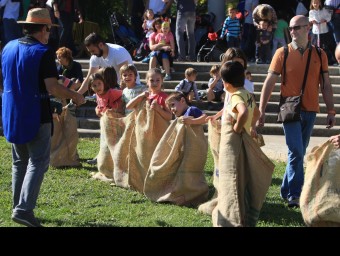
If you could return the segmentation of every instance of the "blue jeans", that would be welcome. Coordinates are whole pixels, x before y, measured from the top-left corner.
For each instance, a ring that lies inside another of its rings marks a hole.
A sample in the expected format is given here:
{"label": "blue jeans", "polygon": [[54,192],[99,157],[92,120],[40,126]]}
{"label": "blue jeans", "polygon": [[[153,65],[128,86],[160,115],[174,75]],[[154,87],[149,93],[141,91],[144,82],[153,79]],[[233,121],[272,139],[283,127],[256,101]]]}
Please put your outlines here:
{"label": "blue jeans", "polygon": [[196,59],[196,51],[195,49],[196,45],[194,31],[195,31],[196,13],[194,12],[188,12],[182,13],[178,12],[177,14],[176,25],[176,38],[178,49],[178,54],[180,59],[185,60],[186,56],[186,53],[184,37],[184,32],[186,31],[188,42],[188,51],[189,57],[192,61]]}
{"label": "blue jeans", "polygon": [[331,23],[333,30],[333,32],[334,38],[337,44],[340,42],[340,14],[334,14],[334,15],[330,23]]}
{"label": "blue jeans", "polygon": [[38,196],[45,172],[48,170],[50,158],[51,134],[51,123],[47,123],[45,124],[41,124],[40,128],[35,138],[31,141],[25,144],[12,144],[12,158],[13,162],[12,167],[12,179],[13,201],[13,211],[23,211],[33,213],[34,208],[35,208]]}
{"label": "blue jeans", "polygon": [[316,112],[311,112],[301,111],[301,121],[296,122],[284,123],[283,127],[285,135],[286,143],[288,147],[288,157],[286,169],[283,179],[281,187],[281,197],[285,199],[298,198],[300,197],[301,192],[304,181],[304,169],[303,165],[304,157],[306,150],[308,146],[316,117]]}

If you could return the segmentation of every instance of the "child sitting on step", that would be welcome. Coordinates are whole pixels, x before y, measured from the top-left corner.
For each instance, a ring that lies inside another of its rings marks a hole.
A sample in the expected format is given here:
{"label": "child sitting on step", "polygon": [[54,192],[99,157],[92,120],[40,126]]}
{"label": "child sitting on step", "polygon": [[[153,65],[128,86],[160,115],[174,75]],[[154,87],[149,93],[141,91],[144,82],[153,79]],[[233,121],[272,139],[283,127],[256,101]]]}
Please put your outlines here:
{"label": "child sitting on step", "polygon": [[181,91],[187,98],[189,103],[191,103],[194,97],[198,101],[200,101],[200,98],[198,92],[197,86],[195,81],[197,76],[197,71],[193,68],[187,68],[185,71],[185,79],[182,80],[175,88],[176,91]]}

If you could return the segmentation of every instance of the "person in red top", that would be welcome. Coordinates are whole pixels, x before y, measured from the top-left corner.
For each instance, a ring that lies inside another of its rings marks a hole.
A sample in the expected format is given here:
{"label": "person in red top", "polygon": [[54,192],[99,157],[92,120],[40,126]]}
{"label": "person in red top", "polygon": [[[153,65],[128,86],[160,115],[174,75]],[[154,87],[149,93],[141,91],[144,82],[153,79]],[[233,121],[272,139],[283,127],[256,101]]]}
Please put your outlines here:
{"label": "person in red top", "polygon": [[114,89],[110,88],[110,85],[106,83],[103,76],[99,73],[95,73],[91,75],[90,81],[91,89],[96,93],[97,105],[95,110],[98,117],[102,117],[104,113],[108,110],[116,112],[121,114],[124,115],[124,109],[122,99],[122,90]]}
{"label": "person in red top", "polygon": [[152,68],[147,72],[146,77],[146,82],[148,86],[149,90],[142,93],[127,103],[126,108],[128,109],[132,109],[138,106],[139,103],[145,98],[146,98],[150,101],[151,105],[150,107],[159,113],[165,120],[170,121],[172,118],[172,114],[165,101],[168,95],[161,90],[162,85],[163,81],[163,77],[160,69],[156,68]]}

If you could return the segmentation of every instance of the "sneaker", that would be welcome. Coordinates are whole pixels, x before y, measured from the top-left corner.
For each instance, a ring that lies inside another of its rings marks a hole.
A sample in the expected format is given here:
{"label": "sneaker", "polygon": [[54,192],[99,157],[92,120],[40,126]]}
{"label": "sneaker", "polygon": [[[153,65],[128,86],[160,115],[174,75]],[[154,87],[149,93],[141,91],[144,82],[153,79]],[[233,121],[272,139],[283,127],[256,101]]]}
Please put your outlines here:
{"label": "sneaker", "polygon": [[93,158],[95,159],[88,160],[86,161],[88,164],[95,165],[97,164],[97,158]]}
{"label": "sneaker", "polygon": [[299,202],[299,198],[292,198],[288,199],[288,207],[291,208],[298,208],[300,207]]}
{"label": "sneaker", "polygon": [[256,64],[264,64],[264,62],[260,59],[256,59]]}
{"label": "sneaker", "polygon": [[164,81],[170,81],[172,79],[171,76],[172,75],[166,74],[164,78]]}
{"label": "sneaker", "polygon": [[150,57],[149,56],[145,57],[142,61],[142,63],[149,63],[150,59]]}
{"label": "sneaker", "polygon": [[12,220],[17,223],[28,227],[43,227],[35,217],[33,213],[29,213],[24,211],[19,211],[21,212],[13,212],[12,216]]}

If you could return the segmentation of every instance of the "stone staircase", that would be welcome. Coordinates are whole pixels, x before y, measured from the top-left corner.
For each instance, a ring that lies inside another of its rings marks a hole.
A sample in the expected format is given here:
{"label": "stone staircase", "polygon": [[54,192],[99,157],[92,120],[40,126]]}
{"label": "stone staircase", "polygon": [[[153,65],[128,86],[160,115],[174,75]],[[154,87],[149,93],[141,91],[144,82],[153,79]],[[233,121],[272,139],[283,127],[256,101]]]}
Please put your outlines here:
{"label": "stone staircase", "polygon": [[[193,63],[187,62],[185,63],[174,63],[175,72],[172,75],[172,81],[164,81],[163,86],[165,92],[169,93],[173,92],[175,87],[184,77],[184,70],[189,67],[193,67],[198,71],[197,80],[196,80],[199,90],[202,84],[207,84],[210,77],[208,72],[213,64],[219,64],[214,62],[208,63]],[[99,127],[99,120],[94,111],[95,106],[95,102],[87,102],[87,103],[78,108],[76,112],[78,123],[78,131],[80,137],[99,137],[100,128]],[[278,79],[267,107],[266,112],[266,122],[265,127],[261,128],[261,133],[265,135],[283,135],[282,125],[277,123],[276,120],[278,108],[280,83]],[[332,135],[339,134],[340,128],[340,120],[338,120],[338,125],[337,125],[331,129],[326,129],[326,107],[320,93],[320,107],[321,113],[317,114],[317,117],[312,136],[327,137]],[[248,63],[248,69],[252,74],[252,79],[254,83],[255,91],[255,97],[257,101],[260,99],[260,94],[262,86],[266,76],[269,65],[259,65],[252,63]],[[335,109],[340,114],[340,67],[329,67],[331,81],[333,86]],[[194,102],[192,103],[209,115],[215,114],[221,107],[221,103],[214,103],[214,110],[210,111],[207,110],[207,101],[201,102]],[[141,77],[143,83],[148,69],[148,64],[137,62],[135,64]],[[88,60],[78,60],[82,65],[84,76],[86,76],[88,69]]]}

